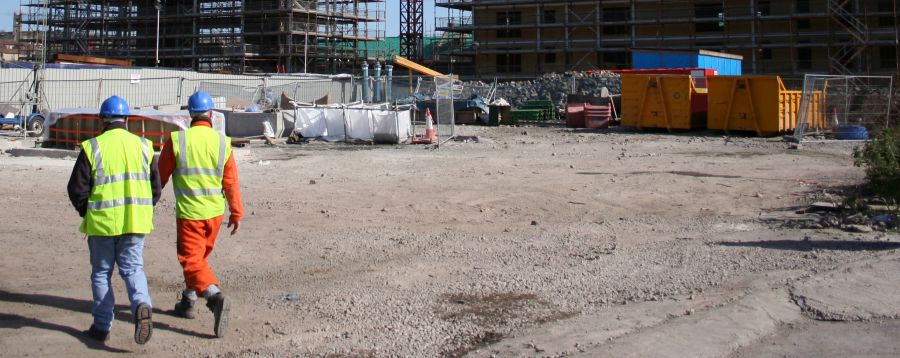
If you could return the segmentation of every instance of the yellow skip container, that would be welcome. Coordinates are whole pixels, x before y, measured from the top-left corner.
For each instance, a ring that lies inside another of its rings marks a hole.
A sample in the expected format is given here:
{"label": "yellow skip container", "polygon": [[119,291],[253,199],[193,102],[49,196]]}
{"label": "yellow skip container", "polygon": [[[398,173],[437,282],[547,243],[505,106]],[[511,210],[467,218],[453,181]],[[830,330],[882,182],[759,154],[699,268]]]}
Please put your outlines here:
{"label": "yellow skip container", "polygon": [[705,104],[703,89],[697,89],[691,75],[622,74],[621,78],[622,84],[622,103],[621,126],[640,129],[651,128],[658,128],[670,130],[700,128],[704,127],[705,113],[705,108],[701,111],[697,110],[697,102],[693,106],[691,101],[696,102],[701,101]]}
{"label": "yellow skip container", "polygon": [[[707,124],[709,129],[728,131],[751,131],[760,136],[774,135],[791,132],[796,128],[800,110],[802,91],[787,90],[779,76],[714,76],[708,78],[708,120]],[[824,113],[820,105],[821,93],[814,93],[809,109],[809,127],[820,127],[824,125]]]}

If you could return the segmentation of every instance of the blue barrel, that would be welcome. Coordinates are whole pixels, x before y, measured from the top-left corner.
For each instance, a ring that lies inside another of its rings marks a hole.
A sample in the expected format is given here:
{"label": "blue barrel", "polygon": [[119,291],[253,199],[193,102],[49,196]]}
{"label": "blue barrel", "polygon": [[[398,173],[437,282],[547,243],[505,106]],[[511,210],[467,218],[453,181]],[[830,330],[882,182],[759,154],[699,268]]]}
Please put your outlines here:
{"label": "blue barrel", "polygon": [[833,128],[833,132],[836,138],[840,140],[865,140],[869,139],[868,133],[866,128],[862,126],[854,125],[838,125]]}

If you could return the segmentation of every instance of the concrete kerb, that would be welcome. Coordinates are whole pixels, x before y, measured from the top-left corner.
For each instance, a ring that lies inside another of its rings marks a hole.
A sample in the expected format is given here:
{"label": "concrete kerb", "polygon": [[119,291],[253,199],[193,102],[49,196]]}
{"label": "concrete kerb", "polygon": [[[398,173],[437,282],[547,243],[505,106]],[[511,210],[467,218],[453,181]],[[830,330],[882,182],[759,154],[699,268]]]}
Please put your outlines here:
{"label": "concrete kerb", "polygon": [[77,158],[79,151],[73,150],[41,148],[13,148],[6,150],[6,153],[16,157],[43,157],[56,159]]}

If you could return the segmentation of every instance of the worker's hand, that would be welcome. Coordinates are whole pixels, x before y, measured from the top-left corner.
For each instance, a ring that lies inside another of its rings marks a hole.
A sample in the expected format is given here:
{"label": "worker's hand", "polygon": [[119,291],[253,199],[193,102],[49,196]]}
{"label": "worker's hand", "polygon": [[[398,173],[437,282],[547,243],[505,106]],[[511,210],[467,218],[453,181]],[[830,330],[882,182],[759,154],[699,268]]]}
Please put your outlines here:
{"label": "worker's hand", "polygon": [[233,220],[229,222],[227,226],[228,228],[232,228],[230,235],[234,235],[239,231],[240,227],[240,222],[238,219],[237,221]]}

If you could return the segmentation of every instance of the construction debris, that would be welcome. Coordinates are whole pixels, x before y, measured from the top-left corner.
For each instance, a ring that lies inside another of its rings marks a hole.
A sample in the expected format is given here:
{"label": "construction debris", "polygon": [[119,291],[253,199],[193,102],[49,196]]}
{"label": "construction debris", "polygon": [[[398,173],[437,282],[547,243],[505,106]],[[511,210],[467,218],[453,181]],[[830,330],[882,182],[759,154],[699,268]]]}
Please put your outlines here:
{"label": "construction debris", "polygon": [[[567,72],[562,74],[554,73],[547,74],[538,79],[527,81],[516,81],[499,83],[494,97],[506,99],[515,108],[523,106],[527,101],[542,100],[549,100],[561,108],[565,106],[567,95],[572,94],[591,96],[598,96],[605,86],[609,92],[616,94],[621,93],[621,82],[618,74],[610,72],[597,72],[588,74],[584,72]],[[490,85],[482,82],[470,82],[465,86],[478,86],[485,87]]]}

